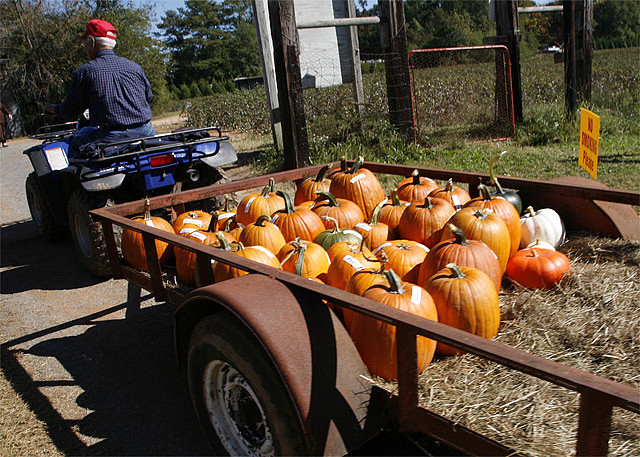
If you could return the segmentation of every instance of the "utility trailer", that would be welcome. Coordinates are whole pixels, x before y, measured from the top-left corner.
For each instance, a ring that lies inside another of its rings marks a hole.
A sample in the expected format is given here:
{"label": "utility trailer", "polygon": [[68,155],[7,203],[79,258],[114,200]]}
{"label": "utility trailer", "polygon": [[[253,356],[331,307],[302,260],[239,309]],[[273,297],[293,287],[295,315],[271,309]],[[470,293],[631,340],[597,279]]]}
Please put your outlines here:
{"label": "utility trailer", "polygon": [[[130,217],[143,211],[143,202],[131,202],[91,211],[102,222],[114,277],[124,279],[175,305],[175,346],[180,369],[185,369],[194,408],[205,434],[217,454],[258,455],[340,455],[356,453],[384,429],[427,436],[457,453],[472,455],[514,455],[513,449],[419,406],[416,337],[422,335],[578,393],[580,398],[576,455],[607,455],[613,406],[640,413],[640,390],[579,370],[459,330],[388,307],[377,302],[246,259],[240,256],[132,221]],[[503,187],[517,188],[524,202],[535,207],[554,207],[570,229],[583,229],[615,237],[638,239],[639,219],[631,205],[640,205],[640,192],[611,189],[591,181],[572,178],[549,181],[531,180],[500,176]],[[374,386],[348,332],[324,300],[396,326],[398,343],[398,388],[395,394]],[[171,211],[172,217],[182,213],[189,202],[264,186],[272,179],[277,183],[296,181],[316,175],[321,166],[312,166],[151,198],[151,208]],[[197,273],[205,286],[188,291],[178,286],[157,259],[156,239],[195,252]],[[113,227],[125,227],[142,233],[149,273],[127,267],[120,254]],[[486,174],[418,167],[420,175],[467,184],[472,194],[477,185],[490,179]],[[250,274],[214,284],[211,261],[225,262]],[[366,162],[363,166],[378,174],[409,176],[415,167]]]}

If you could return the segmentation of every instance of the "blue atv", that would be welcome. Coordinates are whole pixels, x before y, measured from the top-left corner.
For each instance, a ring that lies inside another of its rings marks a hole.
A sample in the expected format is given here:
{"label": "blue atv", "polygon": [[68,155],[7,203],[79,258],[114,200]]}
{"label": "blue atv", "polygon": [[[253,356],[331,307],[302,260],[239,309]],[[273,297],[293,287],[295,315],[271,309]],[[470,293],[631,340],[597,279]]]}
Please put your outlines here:
{"label": "blue atv", "polygon": [[[42,144],[30,148],[24,151],[31,161],[34,170],[26,179],[26,192],[30,213],[45,240],[55,241],[70,231],[76,249],[85,267],[96,276],[105,277],[111,275],[101,224],[90,217],[89,210],[162,194],[211,185],[226,178],[221,166],[236,162],[237,155],[227,136],[223,136],[218,128],[184,129],[151,137],[131,138],[116,142],[84,145],[77,156],[69,156],[69,141],[72,135],[94,127],[79,127],[79,123],[73,122],[40,128],[31,138],[42,140]],[[215,202],[202,202],[204,208],[214,209]]]}

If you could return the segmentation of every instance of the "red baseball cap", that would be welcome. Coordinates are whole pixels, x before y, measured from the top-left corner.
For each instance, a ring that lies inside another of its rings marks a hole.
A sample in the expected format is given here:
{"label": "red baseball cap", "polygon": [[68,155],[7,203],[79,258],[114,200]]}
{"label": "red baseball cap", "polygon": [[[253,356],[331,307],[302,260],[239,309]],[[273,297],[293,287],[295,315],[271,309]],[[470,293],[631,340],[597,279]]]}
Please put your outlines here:
{"label": "red baseball cap", "polygon": [[118,32],[117,31],[112,24],[106,21],[98,19],[91,19],[88,23],[85,33],[78,39],[83,40],[90,35],[97,37],[104,37],[116,40]]}

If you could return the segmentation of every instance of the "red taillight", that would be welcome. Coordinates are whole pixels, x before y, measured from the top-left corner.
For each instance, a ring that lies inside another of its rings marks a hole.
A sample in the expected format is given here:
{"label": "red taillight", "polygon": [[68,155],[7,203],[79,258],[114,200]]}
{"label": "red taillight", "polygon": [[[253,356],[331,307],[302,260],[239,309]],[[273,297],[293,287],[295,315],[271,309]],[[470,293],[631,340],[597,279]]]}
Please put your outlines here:
{"label": "red taillight", "polygon": [[161,166],[170,164],[175,162],[175,157],[171,154],[163,154],[165,155],[161,155],[155,156],[150,158],[150,165],[153,167]]}

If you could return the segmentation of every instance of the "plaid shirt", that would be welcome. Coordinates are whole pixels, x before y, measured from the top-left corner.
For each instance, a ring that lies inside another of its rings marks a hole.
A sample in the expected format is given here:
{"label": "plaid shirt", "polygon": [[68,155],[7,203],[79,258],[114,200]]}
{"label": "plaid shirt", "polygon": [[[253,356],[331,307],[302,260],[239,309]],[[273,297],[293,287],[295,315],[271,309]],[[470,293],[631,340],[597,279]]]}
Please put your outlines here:
{"label": "plaid shirt", "polygon": [[74,71],[68,94],[64,102],[55,106],[56,115],[66,119],[75,119],[88,108],[90,113],[90,124],[108,130],[123,130],[146,123],[152,119],[152,113],[149,105],[153,97],[149,82],[140,66],[136,63],[124,58],[116,56],[112,49],[101,49],[97,54],[95,59],[81,66]]}

